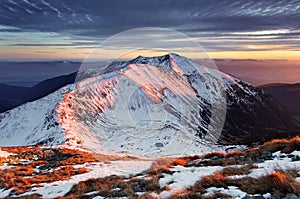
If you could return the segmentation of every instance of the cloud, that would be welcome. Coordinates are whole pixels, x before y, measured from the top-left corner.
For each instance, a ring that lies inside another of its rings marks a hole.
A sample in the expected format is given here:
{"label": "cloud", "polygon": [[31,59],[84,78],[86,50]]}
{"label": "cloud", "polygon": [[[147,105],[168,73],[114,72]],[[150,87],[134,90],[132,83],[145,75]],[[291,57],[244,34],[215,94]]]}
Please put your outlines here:
{"label": "cloud", "polygon": [[59,46],[57,47],[62,46],[91,46],[89,47],[90,49],[92,45],[93,46],[99,45],[99,42],[74,42],[70,43],[66,42],[68,43],[19,43],[9,44],[5,46],[26,46],[24,47],[29,46],[33,47],[36,46]]}
{"label": "cloud", "polygon": [[[262,1],[250,0],[246,1],[242,0],[204,0],[200,1],[188,0],[177,1],[173,0],[157,1],[159,0],[147,1],[132,0],[124,1],[112,0],[108,1],[88,0],[75,1],[69,0],[52,1],[46,0],[39,1],[31,0],[1,0],[0,12],[0,32],[5,32],[9,34],[12,32],[53,32],[70,38],[74,42],[63,44],[51,44],[21,43],[9,44],[15,46],[58,46],[73,45],[79,47],[83,47],[90,44],[76,43],[76,40],[102,40],[107,37],[125,30],[142,27],[163,27],[181,31],[194,38],[200,39],[207,48],[216,50],[235,49],[240,49],[242,44],[246,45],[248,42],[259,42],[273,44],[276,42],[285,42],[285,38],[299,38],[300,22],[299,24],[300,12],[300,4],[298,0],[292,0],[288,1],[280,0],[266,0]],[[261,37],[270,35],[275,36],[267,41]],[[225,37],[224,41],[212,41],[211,38],[217,40]],[[293,49],[299,45],[289,44]],[[244,40],[239,43],[235,40]],[[7,29],[1,27],[13,27]]]}
{"label": "cloud", "polygon": [[[229,0],[220,1],[216,0],[192,1],[171,1],[173,0],[159,1],[156,0],[147,2],[138,0],[120,1],[115,0],[109,1],[86,0],[74,3],[72,0],[50,1],[42,0],[44,1],[22,0],[18,1],[10,0],[3,0],[0,9],[1,12],[0,17],[2,25],[12,26],[24,29],[34,29],[40,31],[54,31],[63,32],[65,31],[78,30],[73,34],[89,36],[112,34],[131,28],[149,26],[168,27],[182,30],[195,31],[243,31],[286,28],[298,29],[299,25],[298,21],[300,13],[299,1],[285,1],[269,0],[258,2],[254,0],[247,1],[239,0],[235,1]],[[13,8],[14,12],[7,9],[8,7]],[[9,16],[11,19],[4,19]],[[26,13],[26,9],[31,11]]]}

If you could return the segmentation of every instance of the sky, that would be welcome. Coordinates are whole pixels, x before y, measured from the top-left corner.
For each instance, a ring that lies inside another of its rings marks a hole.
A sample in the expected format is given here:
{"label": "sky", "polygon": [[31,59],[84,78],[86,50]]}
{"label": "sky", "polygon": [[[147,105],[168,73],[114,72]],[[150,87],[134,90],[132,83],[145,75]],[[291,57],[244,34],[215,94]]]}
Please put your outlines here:
{"label": "sky", "polygon": [[[182,33],[201,45],[206,51],[209,57],[217,59],[277,59],[300,60],[300,0],[294,0],[208,0],[201,0],[197,1],[191,0],[150,0],[129,0],[125,1],[113,0],[12,0],[1,0],[0,11],[0,59],[4,60],[17,59],[83,59],[90,54],[93,49],[106,39],[121,32],[136,28],[149,27],[167,28]],[[152,33],[152,38],[156,38],[165,45],[170,45],[174,49],[180,49],[193,51],[191,48],[184,48],[183,38],[172,34],[168,34],[164,31]],[[118,50],[123,47],[128,50],[141,34],[131,34],[130,38],[124,37],[120,40],[116,40],[123,44],[114,46],[115,43],[110,43],[109,49]],[[106,53],[100,51],[96,58],[108,58],[114,51]],[[197,59],[197,49],[192,56]],[[159,51],[160,47],[154,50]],[[146,41],[151,43],[151,39]]]}

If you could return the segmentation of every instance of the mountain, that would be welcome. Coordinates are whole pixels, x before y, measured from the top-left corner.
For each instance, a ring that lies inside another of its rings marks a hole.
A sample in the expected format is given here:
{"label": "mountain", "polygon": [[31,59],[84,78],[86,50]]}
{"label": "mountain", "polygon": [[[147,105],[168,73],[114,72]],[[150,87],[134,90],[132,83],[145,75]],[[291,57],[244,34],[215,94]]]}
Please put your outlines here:
{"label": "mountain", "polygon": [[26,93],[27,93],[29,89],[25,87],[12,86],[10,85],[0,84],[0,112],[4,112],[8,110],[18,106],[22,104],[23,103],[23,99],[22,99],[25,94]]}
{"label": "mountain", "polygon": [[212,145],[216,142],[224,144],[246,144],[276,137],[285,137],[300,130],[298,124],[272,96],[247,83],[214,69],[201,66],[190,60],[173,53],[158,57],[144,57],[140,56],[130,61],[114,62],[104,70],[95,72],[92,76],[89,71],[79,71],[78,76],[82,81],[68,85],[41,99],[23,105],[0,115],[0,145],[28,145],[41,144],[52,145],[63,144],[69,146],[105,151],[123,151],[139,155],[154,156],[199,153],[200,147],[208,144]]}
{"label": "mountain", "polygon": [[300,121],[300,83],[294,84],[283,84],[277,83],[279,84],[269,84],[260,86],[263,90],[269,93],[287,108],[288,112]]}
{"label": "mountain", "polygon": [[41,98],[46,96],[47,95],[68,84],[74,83],[76,77],[76,73],[71,73],[73,74],[65,75],[45,80],[39,83],[32,87],[28,87],[14,86],[4,84],[0,84],[0,113],[9,110],[27,102],[30,102]]}

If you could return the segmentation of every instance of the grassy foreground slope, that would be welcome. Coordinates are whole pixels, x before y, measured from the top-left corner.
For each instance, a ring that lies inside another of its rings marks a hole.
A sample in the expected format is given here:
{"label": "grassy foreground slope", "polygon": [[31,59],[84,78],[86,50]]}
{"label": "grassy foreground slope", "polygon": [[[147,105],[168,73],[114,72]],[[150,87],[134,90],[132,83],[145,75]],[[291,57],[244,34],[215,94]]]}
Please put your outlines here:
{"label": "grassy foreground slope", "polygon": [[232,151],[227,153],[219,152],[213,152],[203,155],[189,156],[173,158],[143,159],[127,155],[120,157],[92,153],[59,147],[52,148],[39,146],[21,147],[1,147],[0,154],[0,198],[106,198],[117,197],[138,198],[268,198],[298,198],[300,194],[300,136],[289,139],[279,139],[270,141],[254,148],[249,148],[243,151]]}

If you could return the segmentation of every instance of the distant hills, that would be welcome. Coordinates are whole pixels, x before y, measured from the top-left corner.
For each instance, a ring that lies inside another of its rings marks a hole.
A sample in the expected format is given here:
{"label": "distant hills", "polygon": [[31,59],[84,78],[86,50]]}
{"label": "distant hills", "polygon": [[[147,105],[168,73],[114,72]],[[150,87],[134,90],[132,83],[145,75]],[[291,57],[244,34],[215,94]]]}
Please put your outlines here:
{"label": "distant hills", "polygon": [[32,87],[39,83],[48,79],[70,74],[76,72],[80,67],[82,63],[81,62],[65,61],[40,61],[8,62],[0,62],[0,84],[5,84],[23,87]]}
{"label": "distant hills", "polygon": [[76,77],[76,73],[71,73],[73,74],[65,75],[45,80],[32,87],[24,87],[8,85],[4,84],[0,84],[0,112],[4,112],[18,106],[27,102],[34,101],[43,97],[47,95],[68,84],[74,83]]}
{"label": "distant hills", "polygon": [[285,106],[291,115],[293,115],[296,119],[300,121],[300,83],[294,84],[288,84],[274,83],[272,84],[268,84],[260,86],[263,90],[269,93]]}

